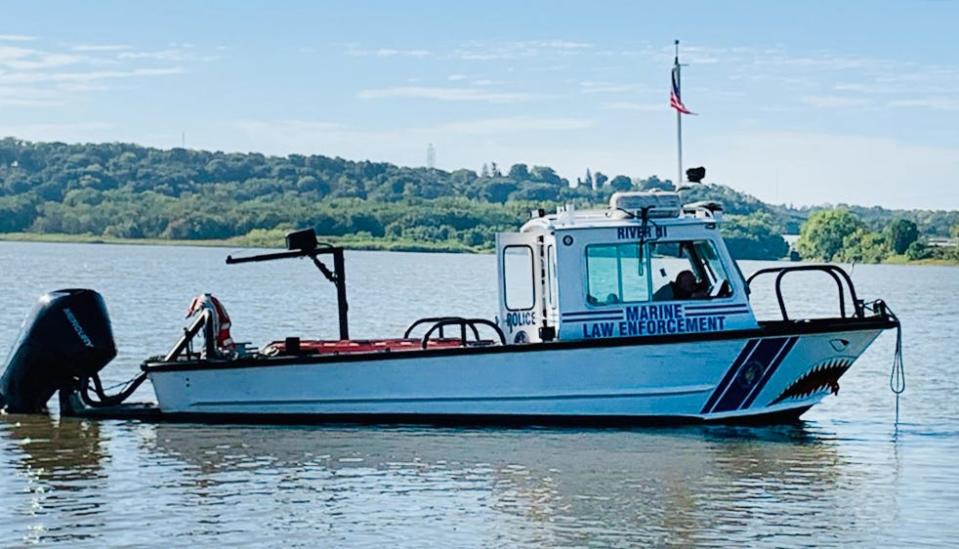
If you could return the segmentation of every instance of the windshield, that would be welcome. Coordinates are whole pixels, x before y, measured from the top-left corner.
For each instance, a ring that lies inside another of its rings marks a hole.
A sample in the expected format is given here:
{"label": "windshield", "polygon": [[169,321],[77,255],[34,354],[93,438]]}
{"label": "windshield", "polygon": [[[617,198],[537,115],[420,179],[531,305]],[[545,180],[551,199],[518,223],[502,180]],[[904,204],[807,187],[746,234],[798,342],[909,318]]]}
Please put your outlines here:
{"label": "windshield", "polygon": [[689,300],[728,297],[732,295],[732,287],[720,256],[713,242],[706,240],[688,240],[683,241],[640,243],[596,244],[586,246],[587,272],[587,303],[593,305],[604,305],[635,302]]}

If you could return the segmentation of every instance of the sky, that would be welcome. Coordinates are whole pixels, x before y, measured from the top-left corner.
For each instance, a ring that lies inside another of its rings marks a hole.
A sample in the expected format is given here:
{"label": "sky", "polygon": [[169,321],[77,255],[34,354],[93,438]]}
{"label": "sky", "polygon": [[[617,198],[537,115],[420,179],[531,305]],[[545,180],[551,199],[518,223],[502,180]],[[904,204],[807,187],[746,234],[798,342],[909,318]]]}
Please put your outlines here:
{"label": "sky", "polygon": [[706,166],[708,181],[726,184],[767,201],[800,205],[847,203],[902,208],[959,209],[959,1],[744,2],[534,1],[433,2],[423,1],[66,2],[6,0],[0,10],[0,135],[32,140],[76,142],[132,142],[164,148],[180,147],[273,154],[317,154],[424,166],[432,142],[438,169],[480,169],[483,163],[547,165],[573,181],[588,169],[612,175],[676,177],[676,114],[667,106],[674,39],[681,40],[684,103],[698,115],[683,117],[685,166]]}

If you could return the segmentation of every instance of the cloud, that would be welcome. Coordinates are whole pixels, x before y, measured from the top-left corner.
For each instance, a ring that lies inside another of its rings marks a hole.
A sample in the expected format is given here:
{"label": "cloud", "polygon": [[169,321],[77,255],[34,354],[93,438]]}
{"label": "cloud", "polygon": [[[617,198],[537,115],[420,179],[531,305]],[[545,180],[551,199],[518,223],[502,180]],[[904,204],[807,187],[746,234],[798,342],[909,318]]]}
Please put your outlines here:
{"label": "cloud", "polygon": [[33,41],[37,38],[33,36],[24,35],[10,34],[0,34],[0,41],[20,42],[29,41]]}
{"label": "cloud", "polygon": [[239,121],[234,124],[237,128],[244,130],[257,131],[286,131],[299,132],[318,133],[339,132],[345,129],[341,124],[332,122],[320,121],[298,120],[266,121],[244,120]]}
{"label": "cloud", "polygon": [[593,44],[582,42],[555,39],[551,40],[535,40],[504,42],[474,41],[466,42],[453,50],[452,57],[463,60],[476,61],[510,60],[548,56],[567,56],[578,55],[592,48]]}
{"label": "cloud", "polygon": [[904,90],[895,86],[871,83],[839,83],[833,86],[834,91],[845,92],[849,92],[865,94],[879,94],[900,93]]}
{"label": "cloud", "polygon": [[0,45],[0,64],[8,62],[12,60],[18,60],[27,58],[37,53],[37,50],[26,48]]}
{"label": "cloud", "polygon": [[537,47],[558,50],[580,50],[592,48],[594,46],[589,43],[564,40],[541,40],[537,41],[531,41],[521,42],[521,44],[530,45]]}
{"label": "cloud", "polygon": [[85,58],[75,55],[54,53],[50,54],[42,53],[33,56],[29,59],[14,59],[3,62],[2,64],[11,69],[18,70],[29,70],[53,68],[84,62]]}
{"label": "cloud", "polygon": [[59,93],[46,87],[29,87],[0,85],[0,105],[27,107],[46,107],[59,106],[63,104],[63,99]]}
{"label": "cloud", "polygon": [[870,106],[873,102],[867,98],[830,95],[813,95],[800,98],[801,102],[812,107],[828,109],[860,108]]}
{"label": "cloud", "polygon": [[580,83],[582,93],[629,93],[643,91],[647,91],[649,87],[638,84],[614,83],[602,81],[584,81]]}
{"label": "cloud", "polygon": [[327,154],[340,154],[343,150],[362,151],[351,153],[355,156],[366,157],[372,156],[389,157],[385,150],[406,149],[418,143],[437,142],[449,143],[456,140],[472,143],[477,136],[501,137],[530,132],[545,134],[589,129],[596,125],[592,120],[566,117],[517,117],[489,118],[454,121],[429,126],[400,128],[363,128],[347,127],[334,122],[301,120],[264,121],[250,120],[236,122],[233,127],[248,135],[251,141],[261,144],[270,142],[272,150],[307,152],[312,151]]}
{"label": "cloud", "polygon": [[895,108],[920,108],[947,111],[959,111],[959,101],[953,97],[931,97],[927,98],[908,99],[889,101],[888,106]]}
{"label": "cloud", "polygon": [[861,69],[879,69],[892,67],[894,64],[889,61],[875,58],[845,56],[826,51],[817,52],[813,55],[792,56],[785,53],[778,52],[763,52],[753,56],[752,63],[759,66],[770,66],[790,70],[800,69],[822,71],[845,71]]}
{"label": "cloud", "polygon": [[193,47],[190,43],[178,47],[160,50],[148,51],[123,51],[117,54],[117,59],[126,60],[144,60],[167,61],[174,61],[181,62],[185,61],[196,62],[207,62],[219,60],[219,55],[198,55],[192,51]]}
{"label": "cloud", "polygon": [[450,81],[460,81],[468,79],[468,75],[458,74],[451,74],[446,78]]}
{"label": "cloud", "polygon": [[475,120],[442,124],[431,128],[422,129],[417,131],[429,133],[451,134],[498,134],[504,132],[535,131],[563,131],[587,129],[595,126],[594,121],[578,118],[565,118],[516,116],[518,117],[496,118]]}
{"label": "cloud", "polygon": [[844,92],[852,92],[873,95],[905,95],[911,97],[918,92],[929,94],[955,95],[959,94],[959,72],[939,71],[935,74],[922,71],[911,74],[882,74],[874,76],[870,81],[862,82],[845,82],[834,85],[834,90]]}
{"label": "cloud", "polygon": [[[685,64],[705,65],[732,61],[738,52],[736,48],[726,48],[710,46],[683,44],[680,50],[681,61]],[[656,45],[647,42],[638,46],[633,46],[629,49],[612,49],[601,52],[604,57],[614,57],[618,56],[643,58],[660,65],[665,65],[673,61],[675,54],[674,46]]]}
{"label": "cloud", "polygon": [[390,48],[362,49],[352,45],[347,48],[347,54],[353,56],[371,56],[388,58],[393,57],[401,57],[424,58],[434,55],[431,50],[421,48],[407,49]]}
{"label": "cloud", "polygon": [[407,57],[426,57],[432,55],[431,51],[424,49],[401,50],[386,48],[382,48],[375,51],[374,54],[380,57],[409,56]]}
{"label": "cloud", "polygon": [[729,52],[726,50],[708,49],[710,48],[692,46],[694,47],[684,47],[682,51],[684,63],[700,65],[719,63],[723,60],[723,55]]}
{"label": "cloud", "polygon": [[70,47],[71,50],[79,52],[104,52],[123,51],[131,49],[131,46],[122,44],[78,44]]}
{"label": "cloud", "polygon": [[0,84],[7,83],[68,82],[89,82],[99,80],[170,75],[184,73],[183,67],[167,67],[165,68],[147,68],[117,71],[97,71],[62,73],[25,72],[17,74],[0,74]]}
{"label": "cloud", "polygon": [[398,86],[376,89],[361,90],[358,95],[361,99],[404,98],[426,99],[440,101],[507,103],[527,101],[533,97],[529,93],[499,92],[458,87],[432,87],[410,86]]}
{"label": "cloud", "polygon": [[40,108],[66,105],[74,97],[110,89],[107,82],[124,79],[151,78],[180,74],[186,72],[185,66],[192,62],[210,61],[217,58],[197,52],[190,44],[174,44],[168,49],[153,51],[134,51],[126,44],[60,44],[56,47],[11,45],[0,40],[0,104]]}
{"label": "cloud", "polygon": [[621,110],[643,112],[665,112],[668,108],[667,102],[659,103],[643,103],[624,101],[603,103],[603,108],[613,110]]}
{"label": "cloud", "polygon": [[241,129],[257,131],[274,131],[281,134],[286,133],[304,132],[312,134],[331,134],[341,138],[357,139],[362,140],[372,138],[376,139],[414,135],[464,135],[497,134],[504,132],[533,131],[565,131],[586,129],[596,126],[592,120],[579,118],[514,116],[510,117],[474,119],[448,122],[430,126],[389,129],[368,129],[350,128],[338,123],[326,121],[292,120],[274,121],[260,121],[250,120],[237,122],[236,126]]}

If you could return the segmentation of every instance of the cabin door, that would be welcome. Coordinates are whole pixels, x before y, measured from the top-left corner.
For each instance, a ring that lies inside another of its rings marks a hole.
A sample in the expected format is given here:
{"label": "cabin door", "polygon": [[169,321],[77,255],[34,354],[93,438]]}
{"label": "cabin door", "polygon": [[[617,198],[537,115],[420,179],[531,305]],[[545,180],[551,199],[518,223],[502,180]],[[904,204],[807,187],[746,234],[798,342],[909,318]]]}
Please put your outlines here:
{"label": "cabin door", "polygon": [[500,308],[499,323],[507,337],[509,343],[541,342],[540,328],[546,326],[547,311],[544,299],[544,284],[545,250],[542,236],[523,233],[502,233],[497,235],[497,263],[499,286],[499,302]]}

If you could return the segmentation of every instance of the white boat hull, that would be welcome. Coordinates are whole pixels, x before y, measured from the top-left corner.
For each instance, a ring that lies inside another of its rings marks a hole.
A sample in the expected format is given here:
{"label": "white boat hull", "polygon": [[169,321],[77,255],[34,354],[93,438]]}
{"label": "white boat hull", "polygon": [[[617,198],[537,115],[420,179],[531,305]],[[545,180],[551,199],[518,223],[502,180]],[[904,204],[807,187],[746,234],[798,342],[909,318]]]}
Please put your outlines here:
{"label": "white boat hull", "polygon": [[838,378],[881,332],[882,327],[794,335],[654,343],[607,342],[599,347],[543,344],[522,348],[414,352],[297,363],[293,359],[265,364],[146,365],[162,414],[182,416],[216,416],[243,419],[386,421],[457,421],[604,422],[608,420],[645,421],[730,421],[798,415],[838,388]]}

